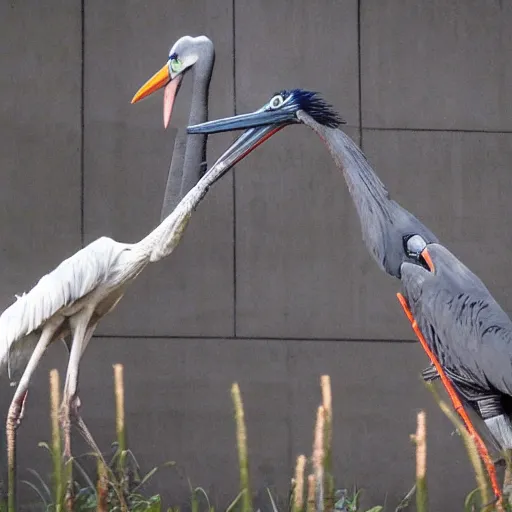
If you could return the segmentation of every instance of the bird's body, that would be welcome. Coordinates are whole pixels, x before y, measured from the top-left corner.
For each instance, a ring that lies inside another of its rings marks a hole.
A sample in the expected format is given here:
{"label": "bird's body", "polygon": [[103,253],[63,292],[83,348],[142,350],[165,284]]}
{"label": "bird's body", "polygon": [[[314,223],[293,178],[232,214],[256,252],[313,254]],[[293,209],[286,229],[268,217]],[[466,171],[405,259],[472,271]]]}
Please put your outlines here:
{"label": "bird's body", "polygon": [[447,249],[439,244],[428,244],[427,249],[434,264],[434,272],[405,262],[402,267],[402,282],[404,295],[421,330],[439,361],[463,393],[469,397],[502,396],[512,396],[512,323],[508,315],[499,305],[481,280],[463,264]]}
{"label": "bird's body", "polygon": [[178,242],[188,219],[200,195],[196,192],[189,195],[188,199],[143,240],[134,244],[121,243],[107,237],[102,237],[94,241],[65,260],[52,271],[41,278],[29,292],[22,295],[0,315],[0,368],[7,366],[18,367],[31,352],[34,337],[38,337],[48,324],[55,330],[52,340],[72,334],[81,318],[89,317],[87,324],[95,324],[98,320],[111,311],[123,296],[127,287],[151,261],[157,261],[169,254]]}
{"label": "bird's body", "polygon": [[100,318],[109,312],[123,295],[126,285],[147,265],[146,258],[132,250],[132,245],[119,243],[107,237],[100,237],[64,261],[52,271],[41,278],[37,284],[3,312],[0,318],[0,371],[6,365],[15,370],[23,363],[23,355],[29,355],[34,336],[38,338],[46,323],[60,325],[53,338],[61,337],[72,332],[73,319],[85,309],[92,309],[94,318]]}
{"label": "bird's body", "polygon": [[[325,143],[337,166],[342,170],[360,219],[363,239],[371,255],[385,272],[401,280],[406,298],[404,306],[415,328],[419,326],[419,335],[425,336],[427,353],[432,354],[433,372],[430,367],[424,374],[430,379],[448,376],[458,392],[479,413],[502,448],[512,448],[512,424],[509,416],[512,411],[505,403],[512,401],[512,322],[479,279],[437,241],[437,237],[415,217],[393,200],[357,145],[338,128],[343,121],[334,110],[314,93],[296,89],[278,93],[262,108],[250,114],[244,114],[189,127],[189,133],[210,133],[250,128],[242,137],[252,137],[252,144],[244,156],[274,133],[288,125],[302,122],[314,130]],[[495,491],[499,496],[495,473],[486,448],[468,418],[466,425],[479,444],[480,454],[486,463]],[[433,271],[431,263],[440,260],[438,271]]]}
{"label": "bird's body", "polygon": [[[72,416],[93,449],[99,451],[78,413],[80,402],[78,395],[78,373],[80,360],[100,319],[111,311],[122,298],[128,286],[150,262],[155,262],[168,255],[178,243],[193,211],[202,199],[213,182],[206,176],[198,183],[204,174],[206,163],[206,134],[177,138],[163,204],[160,225],[138,243],[124,244],[107,237],[101,237],[74,254],[41,279],[29,292],[19,297],[0,317],[0,371],[6,368],[22,370],[26,364],[9,409],[6,428],[8,449],[9,481],[9,506],[15,508],[15,432],[22,419],[29,382],[48,346],[56,339],[64,339],[69,351],[69,359],[61,411],[61,420],[65,438],[64,454],[70,458],[70,421]],[[175,98],[178,92],[185,71],[195,68],[194,85],[189,120],[200,122],[207,120],[208,94],[215,56],[212,42],[205,35],[194,38],[186,36],[179,39],[171,49],[167,62],[164,67],[139,89],[132,103],[164,87],[164,126],[169,123]]]}

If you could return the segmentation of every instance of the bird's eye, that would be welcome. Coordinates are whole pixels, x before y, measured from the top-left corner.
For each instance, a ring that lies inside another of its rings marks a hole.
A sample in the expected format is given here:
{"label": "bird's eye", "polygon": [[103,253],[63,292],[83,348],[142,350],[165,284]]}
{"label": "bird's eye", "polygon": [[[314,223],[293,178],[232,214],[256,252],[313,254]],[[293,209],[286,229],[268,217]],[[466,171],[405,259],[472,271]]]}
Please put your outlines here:
{"label": "bird's eye", "polygon": [[284,102],[284,97],[283,99],[282,95],[277,95],[273,97],[270,102],[269,105],[271,109],[276,109],[280,107]]}
{"label": "bird's eye", "polygon": [[180,71],[182,67],[182,63],[177,57],[175,58],[171,58],[170,61],[170,66],[172,71],[176,73]]}

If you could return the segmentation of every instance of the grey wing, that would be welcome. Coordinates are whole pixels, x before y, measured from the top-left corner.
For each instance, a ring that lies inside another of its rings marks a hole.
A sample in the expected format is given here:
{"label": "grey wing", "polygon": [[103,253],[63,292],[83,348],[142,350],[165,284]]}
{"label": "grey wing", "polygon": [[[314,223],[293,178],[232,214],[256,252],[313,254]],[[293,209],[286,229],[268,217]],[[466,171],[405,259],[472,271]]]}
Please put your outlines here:
{"label": "grey wing", "polygon": [[0,371],[3,371],[8,361],[14,366],[22,363],[31,352],[37,339],[37,334],[46,321],[63,309],[89,293],[99,284],[105,281],[110,267],[116,256],[122,249],[122,245],[106,237],[102,237],[85,247],[63,262],[50,273],[42,277],[39,281],[29,292],[17,297],[16,301],[4,311],[0,317]]}
{"label": "grey wing", "polygon": [[494,299],[481,280],[466,267],[451,253],[440,244],[430,244],[428,249],[435,266],[434,274],[417,265],[405,263],[402,267],[403,274],[402,279],[404,294],[423,334],[442,365],[450,372],[459,376],[461,380],[470,382],[485,391],[512,394],[512,323],[508,316]]}

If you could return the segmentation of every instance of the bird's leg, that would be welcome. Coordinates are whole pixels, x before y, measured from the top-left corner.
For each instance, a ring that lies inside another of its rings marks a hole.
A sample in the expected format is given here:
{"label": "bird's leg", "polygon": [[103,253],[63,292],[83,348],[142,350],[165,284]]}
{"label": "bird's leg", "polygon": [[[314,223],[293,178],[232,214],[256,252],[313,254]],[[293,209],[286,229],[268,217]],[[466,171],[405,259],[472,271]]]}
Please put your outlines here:
{"label": "bird's leg", "polygon": [[92,449],[99,458],[102,463],[106,465],[106,462],[99,448],[82,418],[79,412],[81,405],[81,401],[77,395],[71,403],[70,408],[70,418],[84,439],[87,443]]}
{"label": "bird's leg", "polygon": [[[70,354],[60,413],[60,420],[63,432],[64,440],[64,448],[63,454],[68,464],[71,460],[71,448],[70,421],[71,407],[76,408],[77,390],[78,385],[79,365],[83,350],[91,337],[87,338],[88,326],[94,311],[90,308],[86,308],[70,319],[70,323],[73,334],[73,339]],[[66,502],[73,503],[73,480],[71,469],[68,473],[68,478],[66,494]]]}
{"label": "bird's leg", "polygon": [[[81,406],[81,402],[77,394],[70,408],[70,419],[74,421],[81,435],[105,465],[106,463],[102,454],[79,413],[79,410]],[[90,340],[97,325],[97,322],[92,324],[88,327],[84,343],[82,349],[82,356],[87,345]],[[68,351],[69,356],[71,352],[72,340],[68,339],[63,341]]]}
{"label": "bird's leg", "polygon": [[8,457],[8,499],[9,507],[15,510],[16,478],[16,430],[19,426],[23,418],[29,383],[32,376],[39,362],[58,328],[64,319],[55,319],[51,322],[48,322],[43,329],[41,336],[31,356],[17,387],[8,412],[6,426],[7,445]]}
{"label": "bird's leg", "polygon": [[60,418],[64,436],[64,455],[67,459],[71,457],[70,422],[72,405],[75,412],[78,408],[81,402],[76,402],[77,398],[79,370],[79,364],[83,353],[92,335],[95,325],[89,329],[89,322],[93,314],[92,310],[87,309],[82,311],[80,316],[72,320],[73,339],[71,347],[69,360],[61,408]]}
{"label": "bird's leg", "polygon": [[502,503],[502,492],[498,484],[495,467],[484,442],[478,434],[469,417],[452,383],[448,378],[437,358],[430,348],[417,323],[408,305],[406,300],[401,293],[397,293],[398,299],[406,315],[411,322],[413,329],[423,348],[438,372],[441,380],[452,402],[454,408],[461,418],[466,428],[473,439],[479,454],[484,463],[490,479],[492,488],[496,498],[497,504],[497,510],[503,510]]}

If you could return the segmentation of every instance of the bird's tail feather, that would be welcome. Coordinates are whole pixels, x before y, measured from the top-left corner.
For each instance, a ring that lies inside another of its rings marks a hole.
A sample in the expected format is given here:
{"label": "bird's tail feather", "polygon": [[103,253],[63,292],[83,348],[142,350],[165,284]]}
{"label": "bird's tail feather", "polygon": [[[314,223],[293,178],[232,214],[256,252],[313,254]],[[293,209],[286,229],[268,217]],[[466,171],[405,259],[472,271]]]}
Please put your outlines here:
{"label": "bird's tail feather", "polygon": [[19,378],[36,346],[39,339],[39,335],[37,332],[33,332],[28,335],[16,340],[10,344],[6,341],[2,340],[0,334],[0,374],[8,373],[11,380],[16,380]]}

